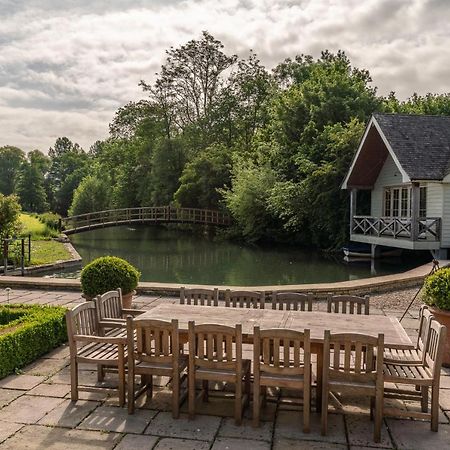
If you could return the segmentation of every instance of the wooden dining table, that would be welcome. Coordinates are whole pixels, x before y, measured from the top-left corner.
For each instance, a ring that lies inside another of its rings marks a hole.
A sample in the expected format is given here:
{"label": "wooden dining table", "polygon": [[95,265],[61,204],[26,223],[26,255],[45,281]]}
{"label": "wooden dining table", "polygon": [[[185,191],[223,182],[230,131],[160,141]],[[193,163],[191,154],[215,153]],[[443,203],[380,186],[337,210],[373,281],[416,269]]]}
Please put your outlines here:
{"label": "wooden dining table", "polygon": [[360,333],[377,337],[379,333],[383,333],[385,346],[398,349],[414,349],[413,343],[397,318],[379,315],[360,315],[331,313],[316,311],[304,311],[221,307],[193,305],[161,304],[140,315],[134,320],[147,319],[154,319],[168,321],[177,318],[180,334],[188,334],[188,321],[193,321],[197,324],[219,324],[233,327],[237,324],[242,324],[243,342],[248,343],[253,343],[253,327],[258,325],[261,329],[282,328],[300,331],[309,328],[311,339],[311,352],[317,354],[317,409],[320,410],[322,389],[323,347],[324,331],[329,329],[331,333]]}

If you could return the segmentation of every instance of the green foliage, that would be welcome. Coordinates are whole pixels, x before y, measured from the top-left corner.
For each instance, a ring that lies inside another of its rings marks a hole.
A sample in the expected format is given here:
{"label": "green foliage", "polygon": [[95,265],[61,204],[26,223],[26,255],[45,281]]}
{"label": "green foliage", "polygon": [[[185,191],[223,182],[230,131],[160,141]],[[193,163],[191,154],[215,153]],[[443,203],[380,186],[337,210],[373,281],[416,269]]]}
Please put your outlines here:
{"label": "green foliage", "polygon": [[110,202],[110,185],[108,177],[100,177],[92,175],[84,178],[74,192],[72,204],[68,212],[69,216],[76,215],[108,209]]}
{"label": "green foliage", "polygon": [[5,238],[10,237],[14,235],[19,232],[20,226],[20,215],[21,209],[18,197],[14,195],[6,196],[0,193],[0,241]]}
{"label": "green foliage", "polygon": [[120,258],[111,256],[97,258],[82,269],[80,278],[82,290],[84,294],[90,297],[94,297],[105,292],[119,288],[122,289],[123,294],[127,294],[131,292],[137,287],[140,275],[139,271],[126,261]]}
{"label": "green foliage", "polygon": [[34,164],[25,160],[22,164],[17,183],[16,191],[20,198],[20,201],[23,209],[27,211],[40,213],[49,208],[46,200],[46,193],[44,187],[44,176],[41,170],[41,166],[36,163]]}
{"label": "green foliage", "polygon": [[20,235],[25,236],[31,235],[33,239],[41,239],[58,236],[59,234],[56,230],[40,220],[39,215],[20,214],[20,221],[21,226]]}
{"label": "green foliage", "polygon": [[19,148],[11,146],[0,147],[0,193],[6,195],[12,195],[15,191],[15,186],[17,179],[18,173],[22,163],[25,159],[25,153]]}
{"label": "green foliage", "polygon": [[65,318],[65,309],[59,307],[12,305],[0,306],[0,379],[25,366],[49,351],[67,341],[67,336]]}
{"label": "green foliage", "polygon": [[433,274],[427,277],[424,283],[423,298],[428,305],[444,310],[450,310],[450,268],[441,268]]}
{"label": "green foliage", "polygon": [[58,230],[59,225],[59,221],[61,217],[60,215],[52,212],[46,212],[36,215],[36,216],[39,220],[50,228],[55,229],[53,230]]}

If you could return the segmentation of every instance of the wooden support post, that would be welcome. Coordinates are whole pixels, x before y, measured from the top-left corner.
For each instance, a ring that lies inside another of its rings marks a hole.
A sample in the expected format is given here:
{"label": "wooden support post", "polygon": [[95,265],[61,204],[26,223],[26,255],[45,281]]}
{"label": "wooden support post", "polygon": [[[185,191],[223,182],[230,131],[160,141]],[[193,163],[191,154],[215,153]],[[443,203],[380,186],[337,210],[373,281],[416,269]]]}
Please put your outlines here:
{"label": "wooden support post", "polygon": [[350,194],[350,235],[352,234],[353,220],[353,218],[356,214],[357,194],[357,190],[355,189],[351,189]]}
{"label": "wooden support post", "polygon": [[21,275],[24,276],[25,274],[24,268],[25,256],[25,239],[23,238],[21,238]]}
{"label": "wooden support post", "polygon": [[411,198],[411,241],[417,241],[419,234],[419,221],[420,199],[420,188],[419,183],[412,183]]}

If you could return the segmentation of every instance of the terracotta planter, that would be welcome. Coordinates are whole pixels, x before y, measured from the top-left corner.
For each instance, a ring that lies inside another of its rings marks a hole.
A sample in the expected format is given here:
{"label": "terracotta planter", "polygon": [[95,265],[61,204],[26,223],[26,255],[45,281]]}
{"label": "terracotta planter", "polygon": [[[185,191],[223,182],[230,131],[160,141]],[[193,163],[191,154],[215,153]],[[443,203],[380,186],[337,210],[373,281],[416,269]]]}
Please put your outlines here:
{"label": "terracotta planter", "polygon": [[136,293],[136,291],[134,289],[133,291],[127,294],[122,294],[122,307],[125,309],[131,309],[132,305],[132,298]]}
{"label": "terracotta planter", "polygon": [[430,311],[431,311],[435,318],[441,325],[445,325],[447,328],[447,340],[445,346],[443,358],[443,365],[450,368],[450,311],[444,310],[439,309],[434,307],[429,307]]}

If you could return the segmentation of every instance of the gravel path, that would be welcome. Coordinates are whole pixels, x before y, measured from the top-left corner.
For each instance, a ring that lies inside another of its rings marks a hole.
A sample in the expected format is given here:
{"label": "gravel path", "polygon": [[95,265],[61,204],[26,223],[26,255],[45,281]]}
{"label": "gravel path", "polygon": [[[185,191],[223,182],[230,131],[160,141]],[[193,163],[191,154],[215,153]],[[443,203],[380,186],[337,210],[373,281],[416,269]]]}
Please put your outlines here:
{"label": "gravel path", "polygon": [[[417,294],[419,287],[405,289],[378,294],[370,295],[370,300],[371,306],[382,309],[403,310],[407,307],[413,298]],[[421,300],[421,294],[418,294],[415,300],[413,305],[417,308],[423,303]]]}

